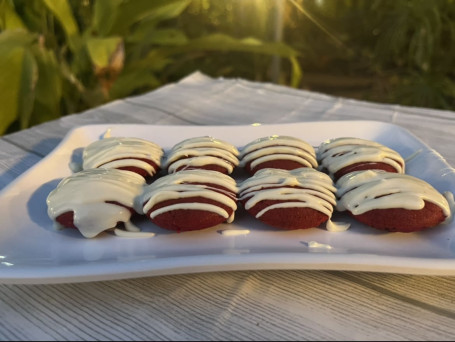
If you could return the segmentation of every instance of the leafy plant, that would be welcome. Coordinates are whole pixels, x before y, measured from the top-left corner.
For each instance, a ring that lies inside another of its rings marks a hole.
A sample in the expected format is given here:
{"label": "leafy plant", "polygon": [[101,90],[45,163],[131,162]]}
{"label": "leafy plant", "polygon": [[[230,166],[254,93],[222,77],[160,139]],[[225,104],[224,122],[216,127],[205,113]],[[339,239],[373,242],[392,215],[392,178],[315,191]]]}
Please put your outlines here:
{"label": "leafy plant", "polygon": [[[289,0],[294,4],[300,4],[303,11],[294,11],[290,16],[287,35],[287,42],[297,42],[289,45],[302,52],[301,66],[307,72],[301,87],[308,86],[313,90],[327,92],[334,89],[340,93],[356,83],[361,84],[356,90],[355,95],[363,99],[407,105],[444,109],[455,110],[455,73],[453,66],[455,51],[455,0],[396,0],[392,1],[386,0]],[[314,79],[318,82],[319,88],[308,82]]]}
{"label": "leafy plant", "polygon": [[299,84],[301,73],[297,51],[282,43],[265,41],[252,37],[235,38],[221,33],[207,33],[191,38],[183,30],[166,24],[179,17],[190,4],[192,0],[86,0],[82,1],[60,0],[0,0],[0,101],[2,105],[0,125],[0,134],[29,127],[71,113],[76,113],[119,98],[140,93],[158,87],[166,81],[166,70],[191,59],[200,58],[201,54],[235,51],[241,53],[283,57],[290,61],[293,85]]}

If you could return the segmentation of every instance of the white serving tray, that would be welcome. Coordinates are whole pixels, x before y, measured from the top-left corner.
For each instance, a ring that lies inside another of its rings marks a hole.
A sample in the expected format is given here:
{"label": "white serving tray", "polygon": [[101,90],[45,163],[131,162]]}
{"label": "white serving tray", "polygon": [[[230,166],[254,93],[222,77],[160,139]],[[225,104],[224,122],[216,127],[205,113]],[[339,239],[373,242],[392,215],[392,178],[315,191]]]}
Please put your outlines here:
{"label": "white serving tray", "polygon": [[[156,236],[149,238],[119,237],[106,232],[93,239],[85,239],[74,229],[55,230],[47,214],[46,197],[62,178],[71,174],[70,163],[79,157],[82,148],[101,137],[109,130],[112,136],[127,136],[144,138],[159,144],[166,150],[186,138],[207,135],[230,142],[240,148],[254,139],[274,134],[296,136],[317,147],[323,140],[343,136],[349,136],[375,140],[396,150],[406,158],[413,156],[406,165],[407,173],[424,179],[441,192],[455,192],[455,172],[439,154],[405,129],[395,125],[373,121],[333,121],[267,125],[235,126],[167,126],[115,124],[82,126],[71,131],[53,152],[0,192],[0,283],[24,283],[28,284],[93,281],[185,273],[240,270],[283,269],[349,270],[434,275],[455,275],[455,224],[451,222],[419,233],[387,233],[359,224],[344,214],[335,214],[333,220],[351,222],[351,228],[344,232],[329,232],[323,227],[291,231],[284,231],[266,226],[239,209],[234,222],[195,232],[176,233],[159,228],[145,219],[135,223],[145,231],[155,232]],[[226,229],[249,230],[249,234],[229,236],[220,233]],[[320,243],[322,247],[311,247],[312,242]]]}

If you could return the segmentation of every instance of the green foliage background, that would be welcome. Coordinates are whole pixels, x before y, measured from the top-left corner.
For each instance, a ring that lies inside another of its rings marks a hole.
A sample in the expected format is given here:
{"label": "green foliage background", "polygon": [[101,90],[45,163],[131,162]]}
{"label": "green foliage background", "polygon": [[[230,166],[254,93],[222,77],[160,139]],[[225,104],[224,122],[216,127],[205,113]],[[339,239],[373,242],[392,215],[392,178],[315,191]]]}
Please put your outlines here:
{"label": "green foliage background", "polygon": [[383,102],[455,110],[455,73],[454,68],[455,44],[455,0],[222,0],[0,0],[0,135],[100,105],[118,98],[140,94],[181,78],[198,69],[211,76],[238,77],[258,81],[274,82],[293,87],[325,92],[330,94]]}

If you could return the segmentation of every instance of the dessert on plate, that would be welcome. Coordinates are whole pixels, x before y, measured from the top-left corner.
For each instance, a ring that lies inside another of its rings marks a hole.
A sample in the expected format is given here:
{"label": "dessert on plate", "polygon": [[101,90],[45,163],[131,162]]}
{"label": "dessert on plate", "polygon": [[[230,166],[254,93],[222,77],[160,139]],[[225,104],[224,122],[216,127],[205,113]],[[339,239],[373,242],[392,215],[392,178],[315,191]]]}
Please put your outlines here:
{"label": "dessert on plate", "polygon": [[95,168],[102,168],[126,170],[138,173],[145,178],[150,178],[157,174],[160,170],[161,162],[164,152],[162,148],[157,144],[144,139],[129,137],[107,137],[89,144],[83,151],[83,161],[82,168],[85,170]]}
{"label": "dessert on plate", "polygon": [[337,209],[341,211],[346,211],[357,220],[369,226],[379,229],[394,232],[412,232],[419,231],[436,226],[449,220],[452,214],[447,198],[426,181],[406,174],[391,173],[380,170],[367,170],[365,171],[355,171],[345,175],[336,182],[337,193],[339,197]]}
{"label": "dessert on plate", "polygon": [[119,223],[123,223],[125,230],[138,231],[131,223],[130,219],[134,213],[141,213],[136,201],[142,192],[145,181],[143,177],[134,172],[114,169],[88,169],[76,173],[61,180],[55,189],[51,191],[47,198],[48,215],[54,222],[56,228],[77,228],[84,237],[91,238],[106,230],[116,228]]}
{"label": "dessert on plate", "polygon": [[217,171],[198,169],[187,169],[163,176],[145,187],[141,197],[142,211],[149,219],[159,227],[180,232],[185,231],[198,230],[212,227],[224,222],[232,222],[237,208],[237,188],[236,181],[230,176]]}
{"label": "dessert on plate", "polygon": [[349,137],[339,137],[324,142],[320,144],[317,150],[317,158],[320,165],[319,169],[324,172],[327,172],[335,181],[345,174],[353,171],[375,169],[380,169],[388,172],[399,173],[405,173],[405,161],[399,153],[392,149],[384,145],[371,140]]}
{"label": "dessert on plate", "polygon": [[312,168],[300,168],[292,170],[285,170],[268,168],[257,171],[254,175],[244,180],[239,186],[239,199],[248,213],[264,223],[271,226],[287,230],[317,227],[331,218],[336,202],[335,189],[332,179],[326,174]]}
{"label": "dessert on plate", "polygon": [[259,170],[266,168],[289,170],[305,167],[314,168],[318,167],[314,148],[310,144],[296,137],[277,135],[273,135],[257,139],[247,144],[241,149],[240,160],[240,166],[244,168],[250,175],[254,175]]}
{"label": "dessert on plate", "polygon": [[166,154],[165,163],[165,167],[167,173],[171,173],[182,170],[195,169],[201,169],[217,171],[226,174],[231,174],[238,165],[238,159],[239,151],[235,146],[225,141],[208,136],[203,136],[186,139],[173,146],[173,148]]}

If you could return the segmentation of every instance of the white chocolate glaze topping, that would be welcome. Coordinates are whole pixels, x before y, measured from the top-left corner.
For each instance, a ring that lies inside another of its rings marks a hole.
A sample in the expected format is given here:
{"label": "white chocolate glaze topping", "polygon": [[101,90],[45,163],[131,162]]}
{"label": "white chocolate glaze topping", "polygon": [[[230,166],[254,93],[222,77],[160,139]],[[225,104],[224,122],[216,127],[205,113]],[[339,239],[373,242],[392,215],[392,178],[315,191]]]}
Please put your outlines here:
{"label": "white chocolate glaze topping", "polygon": [[[124,222],[126,230],[133,226],[129,224],[131,213],[126,207],[134,209],[138,212],[139,207],[136,201],[141,192],[145,181],[143,177],[133,172],[113,169],[87,169],[74,174],[63,179],[53,191],[47,196],[48,215],[54,222],[57,217],[67,212],[74,211],[74,224],[85,238],[91,238],[108,229],[113,228],[120,222]],[[105,202],[119,202],[122,206]]]}
{"label": "white chocolate glaze topping", "polygon": [[[163,201],[177,199],[193,197],[201,197],[218,202],[230,207],[233,211],[231,215],[222,207],[212,204],[195,202],[191,203],[178,203],[163,207],[150,213],[150,217],[153,218],[162,213],[177,209],[200,210],[215,212],[226,218],[227,222],[232,222],[234,218],[234,214],[237,207],[236,201],[237,187],[235,180],[231,177],[220,172],[207,170],[183,170],[178,172],[166,175],[158,179],[150,185],[145,186],[141,199],[143,206],[142,210],[144,214],[148,213],[155,205]],[[220,189],[214,186],[222,187],[224,189]]]}
{"label": "white chocolate glaze topping", "polygon": [[209,136],[203,136],[184,140],[174,146],[167,155],[165,166],[170,174],[181,168],[184,169],[190,167],[198,168],[205,165],[217,165],[226,169],[228,174],[232,173],[234,168],[239,164],[238,158],[239,152],[236,147],[229,143]]}
{"label": "white chocolate glaze topping", "polygon": [[439,192],[427,182],[418,178],[405,174],[391,173],[380,170],[369,170],[365,171],[355,171],[345,175],[336,182],[337,189],[337,194],[339,198],[337,209],[341,211],[348,210],[355,215],[359,215],[374,209],[402,208],[412,210],[421,210],[425,205],[424,201],[428,201],[440,207],[447,218],[446,221],[451,218],[451,210],[446,197]]}
{"label": "white chocolate glaze topping", "polygon": [[397,152],[379,143],[372,141],[363,139],[347,137],[340,137],[323,142],[317,149],[317,158],[320,164],[321,169],[327,169],[331,177],[338,171],[352,164],[366,162],[379,162],[387,164],[396,169],[398,173],[405,173],[405,163],[401,155]]}
{"label": "white chocolate glaze topping", "polygon": [[313,147],[304,141],[295,137],[287,136],[274,135],[257,139],[244,146],[245,147],[241,150],[240,159],[241,157],[240,166],[243,167],[251,161],[251,168],[253,169],[258,165],[267,161],[276,160],[290,160],[298,162],[307,167],[317,168],[317,163],[315,151]]}
{"label": "white chocolate glaze topping", "polygon": [[161,164],[161,159],[164,152],[160,146],[152,142],[140,138],[124,137],[107,137],[92,143],[85,148],[83,152],[83,170],[94,168],[118,168],[132,166],[145,170],[151,176],[155,175],[157,171],[153,166],[146,162],[138,159],[144,159],[153,161],[159,167]]}

